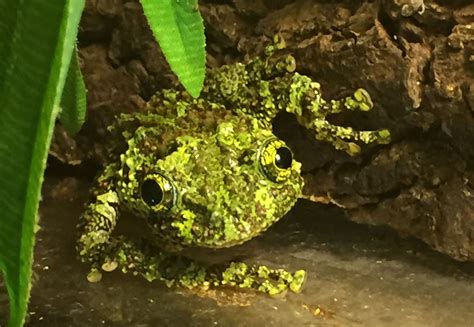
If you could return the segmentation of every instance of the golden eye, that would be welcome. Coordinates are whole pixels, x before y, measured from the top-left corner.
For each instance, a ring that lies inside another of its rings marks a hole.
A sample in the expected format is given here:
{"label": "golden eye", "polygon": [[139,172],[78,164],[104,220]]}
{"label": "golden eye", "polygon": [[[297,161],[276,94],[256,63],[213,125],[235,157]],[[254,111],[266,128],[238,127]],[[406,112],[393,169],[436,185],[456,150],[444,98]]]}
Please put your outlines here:
{"label": "golden eye", "polygon": [[160,174],[151,174],[146,177],[141,186],[141,196],[143,201],[155,212],[164,214],[170,210],[175,205],[176,201],[176,192],[175,188],[169,180],[164,176]]}
{"label": "golden eye", "polygon": [[291,169],[293,161],[293,155],[290,149],[286,146],[284,142],[275,138],[273,138],[266,141],[262,147],[259,154],[259,164],[261,169],[266,177],[275,182],[282,182],[288,179],[291,174]]}

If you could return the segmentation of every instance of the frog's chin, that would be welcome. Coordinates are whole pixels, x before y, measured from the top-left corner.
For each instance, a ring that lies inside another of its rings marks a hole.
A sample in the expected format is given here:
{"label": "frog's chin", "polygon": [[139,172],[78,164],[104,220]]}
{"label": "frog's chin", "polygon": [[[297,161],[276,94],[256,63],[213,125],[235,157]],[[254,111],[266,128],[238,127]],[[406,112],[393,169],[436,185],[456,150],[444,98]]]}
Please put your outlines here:
{"label": "frog's chin", "polygon": [[194,246],[210,248],[227,248],[235,246],[240,245],[247,242],[266,231],[274,223],[280,219],[276,219],[267,225],[255,228],[250,232],[241,232],[232,231],[232,227],[227,226],[227,228],[216,233],[216,237],[218,235],[221,237],[210,238],[206,238],[196,239]]}
{"label": "frog's chin", "polygon": [[209,248],[217,249],[220,248],[228,248],[243,244],[247,242],[253,238],[254,237],[248,237],[250,238],[227,241],[208,242],[204,242],[196,244],[194,245],[198,247]]}
{"label": "frog's chin", "polygon": [[208,243],[204,245],[200,245],[201,247],[216,248],[227,248],[235,246],[240,245],[249,241],[257,235],[253,235],[255,236],[250,236],[246,238],[242,238],[233,240],[228,240],[220,241],[213,243]]}

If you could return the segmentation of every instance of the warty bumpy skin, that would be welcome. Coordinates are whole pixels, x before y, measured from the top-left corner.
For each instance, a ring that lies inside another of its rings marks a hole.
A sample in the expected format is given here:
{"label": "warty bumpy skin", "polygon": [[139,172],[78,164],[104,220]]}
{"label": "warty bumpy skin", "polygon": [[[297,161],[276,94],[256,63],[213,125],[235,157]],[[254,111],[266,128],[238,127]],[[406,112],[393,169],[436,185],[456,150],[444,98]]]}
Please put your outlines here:
{"label": "warty bumpy skin", "polygon": [[[292,56],[278,56],[274,53],[282,44],[278,42],[268,47],[265,57],[255,59],[247,64],[237,63],[209,71],[200,97],[195,99],[184,91],[166,90],[157,93],[148,103],[146,113],[122,114],[110,129],[114,138],[109,162],[97,179],[92,198],[80,220],[78,247],[80,258],[91,265],[90,281],[100,281],[102,271],[111,271],[119,267],[122,271],[142,275],[150,281],[158,279],[169,285],[188,287],[215,287],[223,285],[254,289],[274,296],[288,290],[300,292],[307,276],[304,270],[293,272],[237,262],[217,265],[207,265],[181,255],[180,250],[186,247],[222,248],[237,245],[256,237],[285,215],[293,206],[301,195],[303,180],[300,174],[301,164],[294,159],[291,150],[272,133],[271,121],[279,112],[284,111],[294,114],[300,124],[314,133],[316,139],[326,141],[351,155],[358,154],[362,143],[388,143],[391,135],[387,130],[369,131],[356,131],[351,128],[333,125],[326,120],[327,115],[347,110],[371,110],[373,105],[368,93],[362,89],[356,90],[352,96],[338,100],[325,101],[321,96],[319,84],[308,77],[295,72],[296,63]],[[112,235],[121,211],[131,212],[136,218],[146,220],[152,232],[152,238],[138,240]]]}

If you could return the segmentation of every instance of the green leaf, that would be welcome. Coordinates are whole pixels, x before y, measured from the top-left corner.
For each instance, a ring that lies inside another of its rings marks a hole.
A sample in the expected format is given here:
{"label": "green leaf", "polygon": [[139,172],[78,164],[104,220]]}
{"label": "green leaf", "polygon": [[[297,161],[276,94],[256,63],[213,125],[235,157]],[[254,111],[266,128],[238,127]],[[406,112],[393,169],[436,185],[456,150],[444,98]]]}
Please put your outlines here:
{"label": "green leaf", "polygon": [[47,155],[57,110],[68,67],[75,42],[79,20],[84,6],[84,0],[0,0],[0,182],[0,268],[3,273],[10,300],[10,315],[9,326],[14,327],[23,325],[29,296],[34,237],[40,192]]}
{"label": "green leaf", "polygon": [[75,47],[71,60],[67,77],[62,95],[61,104],[62,110],[60,114],[60,121],[65,128],[70,134],[74,134],[79,131],[85,120],[87,106],[86,99],[86,90],[83,77],[80,68],[79,59],[77,54],[77,50]]}
{"label": "green leaf", "polygon": [[202,88],[205,75],[205,59],[206,61],[204,27],[202,18],[199,13],[197,0],[140,0],[149,24],[171,68],[188,92],[195,97],[199,96]]}

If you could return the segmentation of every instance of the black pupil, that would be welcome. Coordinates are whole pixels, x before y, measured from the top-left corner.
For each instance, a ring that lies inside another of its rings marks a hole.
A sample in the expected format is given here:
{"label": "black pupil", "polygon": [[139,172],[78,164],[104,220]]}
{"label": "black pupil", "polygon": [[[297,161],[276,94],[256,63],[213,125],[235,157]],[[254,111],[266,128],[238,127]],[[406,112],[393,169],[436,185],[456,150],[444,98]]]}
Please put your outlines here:
{"label": "black pupil", "polygon": [[291,167],[292,161],[292,154],[290,150],[286,147],[282,147],[278,149],[277,150],[275,158],[275,163],[277,167],[283,169],[287,169]]}
{"label": "black pupil", "polygon": [[156,181],[150,179],[143,182],[141,189],[141,195],[145,203],[149,205],[149,206],[153,206],[158,204],[162,201],[163,197],[163,192],[162,188],[158,185]]}

